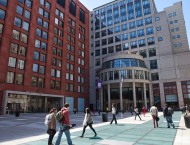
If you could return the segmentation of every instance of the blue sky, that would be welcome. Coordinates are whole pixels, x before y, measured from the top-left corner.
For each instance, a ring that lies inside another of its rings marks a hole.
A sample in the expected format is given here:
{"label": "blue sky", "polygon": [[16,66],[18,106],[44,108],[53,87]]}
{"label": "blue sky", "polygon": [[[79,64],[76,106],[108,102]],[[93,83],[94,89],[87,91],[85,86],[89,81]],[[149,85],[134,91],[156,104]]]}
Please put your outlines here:
{"label": "blue sky", "polygon": [[[182,0],[181,1],[182,1],[183,9],[184,16],[185,20],[186,30],[187,28],[187,34],[188,40],[190,43],[190,19],[188,15],[189,11],[188,9],[190,8],[190,0]],[[92,11],[92,9],[105,4],[110,2],[114,0],[78,0],[91,11]],[[158,12],[163,11],[164,8],[170,6],[174,5],[172,4],[179,1],[181,0],[177,0],[155,0],[156,5]]]}

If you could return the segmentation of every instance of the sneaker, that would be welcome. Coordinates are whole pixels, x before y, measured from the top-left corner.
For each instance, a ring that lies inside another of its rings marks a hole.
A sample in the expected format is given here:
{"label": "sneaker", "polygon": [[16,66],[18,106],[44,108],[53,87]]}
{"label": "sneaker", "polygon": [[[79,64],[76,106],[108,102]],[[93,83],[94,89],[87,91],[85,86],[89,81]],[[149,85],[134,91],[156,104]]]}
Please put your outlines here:
{"label": "sneaker", "polygon": [[82,138],[84,136],[82,135],[80,136],[78,136]]}
{"label": "sneaker", "polygon": [[96,137],[98,135],[96,134],[93,136]]}
{"label": "sneaker", "polygon": [[174,129],[175,127],[174,123],[173,125],[172,125]]}
{"label": "sneaker", "polygon": [[168,128],[170,128],[169,126]]}

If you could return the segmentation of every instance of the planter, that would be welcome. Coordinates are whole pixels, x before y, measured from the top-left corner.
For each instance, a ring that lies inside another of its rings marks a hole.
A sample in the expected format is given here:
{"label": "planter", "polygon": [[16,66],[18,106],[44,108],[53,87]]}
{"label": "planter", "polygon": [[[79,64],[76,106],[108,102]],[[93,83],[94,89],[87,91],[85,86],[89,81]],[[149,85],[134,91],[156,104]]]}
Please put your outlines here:
{"label": "planter", "polygon": [[190,128],[190,116],[186,115],[184,117],[185,122],[185,126],[188,128]]}
{"label": "planter", "polygon": [[107,114],[102,114],[102,120],[103,122],[107,122],[108,120]]}

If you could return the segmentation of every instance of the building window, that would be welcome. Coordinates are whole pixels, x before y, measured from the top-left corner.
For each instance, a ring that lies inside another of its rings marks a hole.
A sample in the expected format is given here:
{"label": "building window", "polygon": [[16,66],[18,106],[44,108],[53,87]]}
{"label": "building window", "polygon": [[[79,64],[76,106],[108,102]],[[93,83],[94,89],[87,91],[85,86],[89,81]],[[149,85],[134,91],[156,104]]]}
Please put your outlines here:
{"label": "building window", "polygon": [[30,8],[32,8],[32,1],[30,0],[26,0],[26,6]]}
{"label": "building window", "polygon": [[147,58],[147,53],[145,48],[144,50],[140,50],[139,52],[142,57],[143,55],[143,58]]}
{"label": "building window", "polygon": [[[21,6],[17,5],[16,13],[21,14],[19,15],[23,15],[23,8]],[[4,13],[0,12],[1,16],[3,14]],[[1,17],[0,15],[0,19]],[[2,9],[2,11],[3,11],[3,10]]]}
{"label": "building window", "polygon": [[150,60],[150,69],[158,69],[157,62],[157,60]]}
{"label": "building window", "polygon": [[61,90],[61,82],[60,81],[56,81],[56,90]]}
{"label": "building window", "polygon": [[20,48],[19,55],[24,56],[26,56],[26,47],[20,46]]}
{"label": "building window", "polygon": [[96,59],[95,62],[95,66],[99,66],[100,64],[100,59]]}
{"label": "building window", "polygon": [[130,39],[136,38],[136,31],[132,31],[134,32],[130,32]]}
{"label": "building window", "polygon": [[180,30],[178,29],[180,28],[176,28],[176,31]]}
{"label": "building window", "polygon": [[159,43],[161,41],[163,41],[163,39],[164,38],[160,37],[158,39]]}
{"label": "building window", "polygon": [[123,43],[123,50],[129,50],[129,43]]}
{"label": "building window", "polygon": [[81,8],[80,10],[80,20],[84,25],[85,23],[85,13]]}
{"label": "building window", "polygon": [[63,43],[63,41],[59,39],[59,46],[62,47]]}
{"label": "building window", "polygon": [[116,45],[116,52],[122,51],[121,50],[121,43],[120,45]]}
{"label": "building window", "polygon": [[108,29],[108,35],[114,34],[113,33],[113,28],[109,28],[111,29]]}
{"label": "building window", "polygon": [[18,40],[19,40],[20,36],[20,32],[16,30],[13,29],[13,31],[12,38]]}
{"label": "building window", "polygon": [[122,34],[122,40],[125,41],[123,40],[128,40],[128,33],[124,34]]}
{"label": "building window", "polygon": [[63,22],[60,20],[59,26],[62,28],[63,28]]}
{"label": "building window", "polygon": [[35,51],[34,52],[34,60],[39,60],[39,52]]}
{"label": "building window", "polygon": [[20,2],[21,2],[23,5],[25,0],[17,0]]}
{"label": "building window", "polygon": [[39,88],[44,88],[44,82],[45,82],[44,78],[39,78]]}
{"label": "building window", "polygon": [[178,23],[178,20],[173,21],[176,23]]}
{"label": "building window", "polygon": [[139,70],[134,70],[134,75],[135,79],[139,79]]}
{"label": "building window", "polygon": [[173,14],[174,18],[176,16],[176,12],[174,12]]}
{"label": "building window", "polygon": [[46,8],[50,10],[50,3],[46,1]]}
{"label": "building window", "polygon": [[48,27],[49,23],[45,21],[44,22],[44,28],[47,29],[48,29]]}
{"label": "building window", "polygon": [[28,37],[28,35],[27,35],[23,33],[22,32],[21,38],[21,42],[26,43],[27,43]]}
{"label": "building window", "polygon": [[47,44],[44,42],[42,42],[42,50],[46,51],[47,47]]}
{"label": "building window", "polygon": [[122,27],[122,31],[128,30],[127,29],[127,24],[125,24],[120,27]]}
{"label": "building window", "polygon": [[156,43],[155,42],[154,37],[150,37],[152,38],[147,38],[148,45],[152,45]]}
{"label": "building window", "polygon": [[114,71],[114,80],[120,79],[119,78],[119,71]]}
{"label": "building window", "polygon": [[57,44],[57,40],[58,41],[57,37],[54,37],[54,44],[58,45]]}
{"label": "building window", "polygon": [[37,24],[41,26],[42,26],[42,19],[38,17],[38,21]]}
{"label": "building window", "polygon": [[72,63],[70,67],[71,69],[69,70],[74,71],[74,65]]}
{"label": "building window", "polygon": [[157,31],[160,31],[161,29],[161,27],[157,27]]}
{"label": "building window", "polygon": [[182,45],[182,43],[179,43],[178,46],[181,47]]}
{"label": "building window", "polygon": [[66,73],[66,80],[69,80],[69,73]]}
{"label": "building window", "polygon": [[44,39],[48,40],[47,39],[48,35],[47,37],[47,32],[43,31],[43,39]]}
{"label": "building window", "polygon": [[171,32],[175,31],[173,30],[175,29],[171,29]]}
{"label": "building window", "polygon": [[19,18],[15,17],[14,25],[18,27],[21,27],[22,24],[22,20]]}
{"label": "building window", "polygon": [[51,89],[55,89],[55,80],[51,80]]}
{"label": "building window", "polygon": [[23,81],[24,75],[22,74],[18,74],[17,72],[16,83],[18,85],[23,85]]}
{"label": "building window", "polygon": [[159,76],[158,73],[151,73],[151,75],[152,81],[156,81],[159,80]]}
{"label": "building window", "polygon": [[121,40],[121,35],[117,35],[116,37],[115,35],[115,42],[120,42]]}
{"label": "building window", "polygon": [[172,14],[167,15],[169,16],[170,19],[172,16]]}
{"label": "building window", "polygon": [[64,19],[64,13],[60,12],[60,18]]}
{"label": "building window", "polygon": [[108,54],[107,53],[107,48],[102,48],[102,55]]}
{"label": "building window", "polygon": [[35,42],[35,47],[40,48],[40,42],[41,44],[40,40],[36,39]]}
{"label": "building window", "polygon": [[61,78],[61,71],[59,70],[57,70],[57,78]]}
{"label": "building window", "polygon": [[70,84],[70,91],[73,92],[74,90],[74,85],[72,84]]}
{"label": "building window", "polygon": [[76,4],[71,0],[70,1],[69,8],[69,12],[74,16],[76,16]]}
{"label": "building window", "polygon": [[173,21],[170,21],[170,24],[173,24]]}
{"label": "building window", "polygon": [[69,91],[69,85],[70,84],[66,83],[66,91]]}
{"label": "building window", "polygon": [[8,83],[13,84],[14,82],[14,72],[7,72],[7,78],[6,83]]}
{"label": "building window", "polygon": [[16,66],[16,58],[10,57],[9,58],[9,62],[8,66],[11,67],[15,68]]}
{"label": "building window", "polygon": [[137,23],[137,27],[143,26],[143,19],[139,20],[135,23]]}
{"label": "building window", "polygon": [[58,17],[59,15],[59,11],[60,10],[56,9],[56,13],[55,13]]}
{"label": "building window", "polygon": [[180,35],[177,35],[177,38],[180,38]]}
{"label": "building window", "polygon": [[100,45],[100,40],[96,41],[95,42],[95,47],[99,47]]}
{"label": "building window", "polygon": [[41,29],[37,28],[36,35],[40,37],[41,37]]}
{"label": "building window", "polygon": [[152,17],[147,17],[149,18],[145,18],[145,24],[147,25],[152,23]]}
{"label": "building window", "polygon": [[18,48],[18,44],[12,43],[11,44],[10,52],[17,54]]}
{"label": "building window", "polygon": [[149,57],[157,56],[156,55],[156,48],[152,48],[148,50],[149,52]]}
{"label": "building window", "polygon": [[0,3],[2,5],[6,7],[7,5],[7,0],[1,0]]}
{"label": "building window", "polygon": [[153,34],[153,27],[150,27],[146,28],[146,31],[147,35]]}
{"label": "building window", "polygon": [[139,47],[143,47],[146,46],[146,43],[144,39],[140,40],[139,41]]}
{"label": "building window", "polygon": [[78,93],[82,92],[81,91],[81,86],[78,86]]}
{"label": "building window", "polygon": [[70,80],[73,81],[74,81],[74,75],[72,74],[70,74]]}
{"label": "building window", "polygon": [[38,64],[33,63],[33,71],[34,73],[38,73]]}
{"label": "building window", "polygon": [[137,48],[137,41],[133,41],[132,43],[131,41],[131,49]]}
{"label": "building window", "polygon": [[174,37],[173,35],[172,39],[176,39],[175,35]]}
{"label": "building window", "polygon": [[49,14],[50,16],[49,12],[45,11],[45,18],[49,19]]}
{"label": "building window", "polygon": [[174,44],[174,47],[177,47],[177,44]]}
{"label": "building window", "polygon": [[45,74],[45,66],[42,66],[41,64],[40,69],[40,74]]}
{"label": "building window", "polygon": [[37,87],[37,79],[39,78],[32,76],[32,85],[30,86],[35,87]]}
{"label": "building window", "polygon": [[43,11],[44,11],[40,6],[39,8],[39,14],[43,16]]}
{"label": "building window", "polygon": [[130,22],[129,25],[130,30],[131,29],[135,28],[135,20],[134,22]]}
{"label": "building window", "polygon": [[52,65],[56,66],[56,58],[52,58]]}
{"label": "building window", "polygon": [[46,55],[42,53],[41,54],[41,62],[44,62],[45,64],[46,60]]}
{"label": "building window", "polygon": [[24,60],[19,59],[18,65],[18,69],[20,69],[24,70],[25,62]]}
{"label": "building window", "polygon": [[157,17],[156,16],[155,21],[159,21],[160,19],[161,18]]}
{"label": "building window", "polygon": [[116,33],[120,32],[120,26],[118,26],[114,28],[115,32]]}
{"label": "building window", "polygon": [[102,38],[104,36],[106,36],[106,30],[102,31],[101,30],[101,34]]}
{"label": "building window", "polygon": [[144,36],[144,29],[139,30],[137,31],[138,33],[138,37]]}
{"label": "building window", "polygon": [[54,77],[55,77],[55,69],[51,69],[51,76]]}
{"label": "building window", "polygon": [[108,47],[108,53],[114,53],[114,47],[112,46],[110,47]]}

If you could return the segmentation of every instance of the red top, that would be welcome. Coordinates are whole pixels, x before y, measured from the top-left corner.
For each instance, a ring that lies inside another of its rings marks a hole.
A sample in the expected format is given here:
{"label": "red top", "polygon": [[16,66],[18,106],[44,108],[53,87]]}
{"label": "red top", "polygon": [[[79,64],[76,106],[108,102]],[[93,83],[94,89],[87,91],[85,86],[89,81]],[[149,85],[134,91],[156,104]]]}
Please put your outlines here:
{"label": "red top", "polygon": [[146,113],[145,108],[143,108],[143,112],[141,113]]}
{"label": "red top", "polygon": [[70,125],[69,117],[69,113],[67,109],[64,107],[61,109],[63,111],[63,115],[65,118],[64,123],[62,122],[64,121],[60,122],[63,124],[66,124]]}

